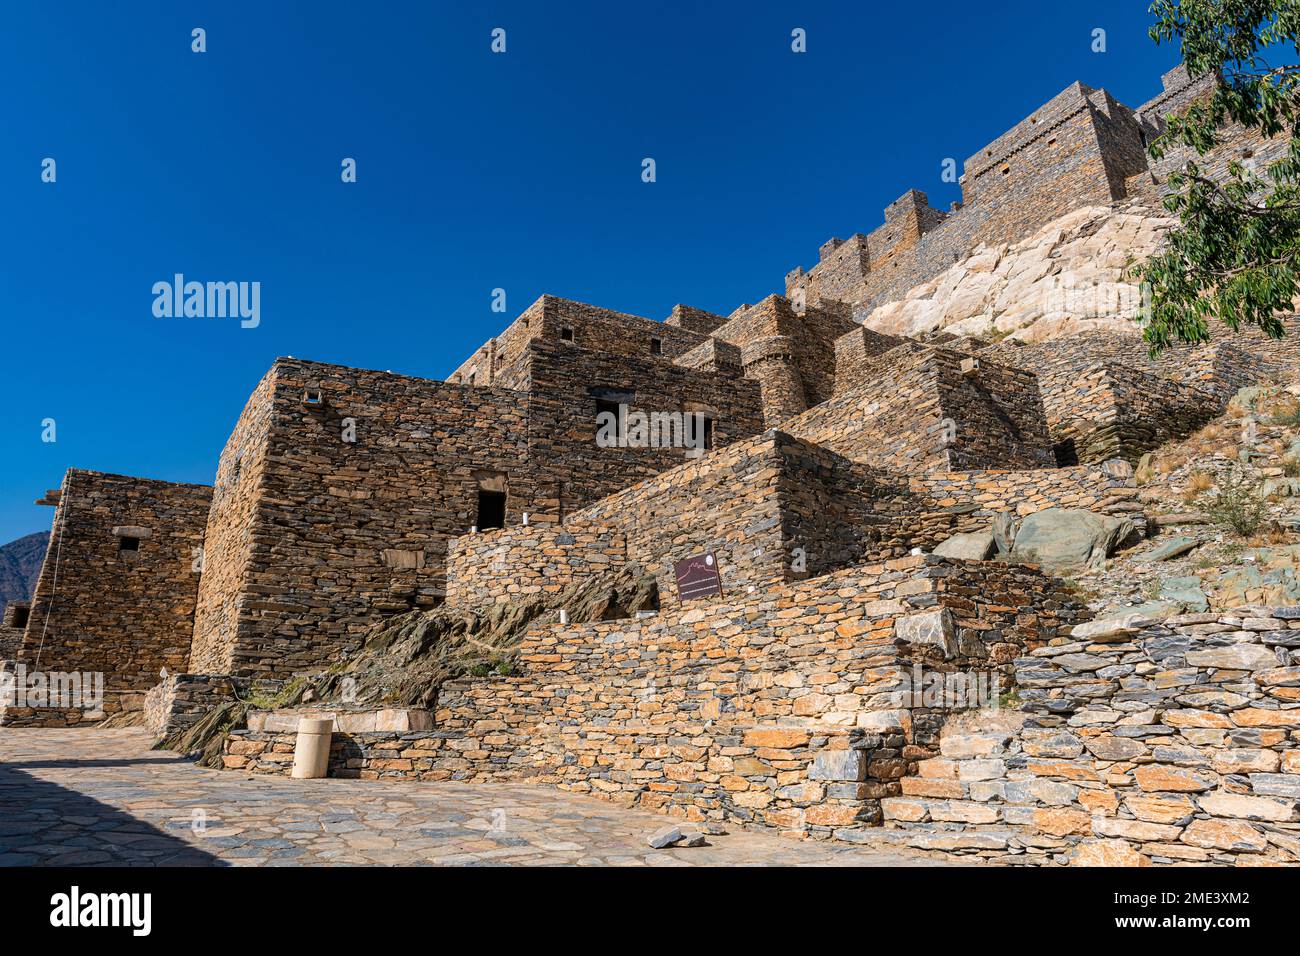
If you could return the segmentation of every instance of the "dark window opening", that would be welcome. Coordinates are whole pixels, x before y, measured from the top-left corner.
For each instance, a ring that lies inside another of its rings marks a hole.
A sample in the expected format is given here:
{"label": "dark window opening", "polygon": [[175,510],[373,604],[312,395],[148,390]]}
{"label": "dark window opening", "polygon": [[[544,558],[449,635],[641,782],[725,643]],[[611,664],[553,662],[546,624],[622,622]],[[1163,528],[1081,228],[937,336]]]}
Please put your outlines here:
{"label": "dark window opening", "polygon": [[13,622],[12,626],[16,628],[25,628],[28,622],[30,614],[30,608],[22,607],[14,607]]}
{"label": "dark window opening", "polygon": [[1054,445],[1053,450],[1057,467],[1072,467],[1079,464],[1076,446],[1073,438],[1068,438]]}
{"label": "dark window opening", "polygon": [[620,403],[605,399],[595,399],[595,405],[596,423],[597,435],[599,435],[602,424],[601,414],[608,413],[613,416],[615,423],[615,435],[617,438],[620,434],[619,413]]}
{"label": "dark window opening", "polygon": [[565,326],[561,330],[561,340],[571,342],[575,339],[574,338],[573,328]]}
{"label": "dark window opening", "polygon": [[662,355],[662,340],[658,338],[652,337],[650,341],[650,351],[652,355]]}
{"label": "dark window opening", "polygon": [[706,417],[703,420],[703,446],[704,450],[711,450],[713,447],[713,419]]}
{"label": "dark window opening", "polygon": [[139,551],[139,547],[140,539],[136,537],[123,536],[119,538],[119,552],[128,553],[126,552],[134,553]]}
{"label": "dark window opening", "polygon": [[505,527],[506,501],[506,493],[502,491],[495,491],[480,489],[478,493],[478,515],[476,525],[480,531],[497,528]]}

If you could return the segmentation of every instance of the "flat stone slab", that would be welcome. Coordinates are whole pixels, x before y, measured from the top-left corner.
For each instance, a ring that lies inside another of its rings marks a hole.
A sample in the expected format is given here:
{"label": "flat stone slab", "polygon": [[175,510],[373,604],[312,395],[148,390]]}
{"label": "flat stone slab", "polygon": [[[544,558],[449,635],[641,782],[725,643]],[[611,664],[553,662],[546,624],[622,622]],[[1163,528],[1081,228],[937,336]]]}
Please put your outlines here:
{"label": "flat stone slab", "polygon": [[1184,536],[1179,536],[1166,543],[1134,556],[1135,561],[1146,563],[1160,562],[1173,559],[1189,552],[1195,548],[1201,543],[1198,539]]}
{"label": "flat stone slab", "polygon": [[333,719],[335,733],[364,733],[430,731],[434,726],[432,711],[411,708],[388,708],[368,711],[300,710],[281,710],[250,713],[247,720],[249,730],[256,732],[297,732],[301,719]]}
{"label": "flat stone slab", "polygon": [[191,866],[326,865],[797,865],[873,866],[932,865],[942,861],[888,843],[865,831],[862,844],[792,840],[773,831],[726,826],[726,833],[697,846],[650,849],[646,835],[677,825],[673,818],[547,787],[518,783],[471,783],[336,779],[301,780],[204,769],[173,753],[152,750],[144,729],[0,729],[0,865]]}

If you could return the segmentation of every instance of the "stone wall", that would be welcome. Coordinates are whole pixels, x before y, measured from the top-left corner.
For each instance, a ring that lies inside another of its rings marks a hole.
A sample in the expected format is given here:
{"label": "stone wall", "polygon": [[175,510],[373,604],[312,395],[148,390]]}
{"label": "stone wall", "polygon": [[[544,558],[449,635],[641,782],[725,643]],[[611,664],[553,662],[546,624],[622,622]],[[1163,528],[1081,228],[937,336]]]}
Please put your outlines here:
{"label": "stone wall", "polygon": [[145,726],[156,740],[187,729],[195,724],[211,709],[238,697],[245,696],[249,689],[249,682],[226,675],[177,673],[170,674],[146,693],[143,706]]}
{"label": "stone wall", "polygon": [[0,619],[0,661],[15,659],[22,641],[27,619],[30,613],[30,601],[11,601],[4,607],[3,615]]}
{"label": "stone wall", "polygon": [[1178,382],[1142,372],[1125,365],[1107,363],[1088,368],[1068,385],[1053,389],[1052,403],[1059,420],[1053,436],[1066,450],[1057,454],[1069,462],[1100,462],[1118,457],[1136,463],[1141,455],[1169,441],[1188,435],[1215,417],[1222,408],[1215,396]]}
{"label": "stone wall", "polygon": [[960,532],[986,527],[999,514],[1007,513],[1022,517],[1053,507],[1076,508],[1130,518],[1139,529],[1145,528],[1146,522],[1131,469],[1092,465],[1028,471],[1002,471],[936,472],[910,477],[909,483],[913,491],[931,501],[935,508],[955,515]]}
{"label": "stone wall", "polygon": [[510,601],[542,593],[553,593],[616,569],[627,561],[627,542],[622,532],[576,520],[560,526],[544,527],[522,526],[466,535],[453,539],[449,546],[447,600],[450,604],[467,607]]}
{"label": "stone wall", "polygon": [[797,268],[786,277],[786,296],[802,293],[809,303],[832,299],[851,304],[858,319],[883,302],[901,299],[911,287],[924,283],[982,244],[994,244],[1023,238],[1053,219],[1087,204],[1105,205],[1126,196],[1126,181],[1147,169],[1141,122],[1135,113],[1105,92],[1074,83],[1017,125],[965,161],[962,179],[963,202],[946,214],[930,207],[925,194],[912,189],[885,209],[884,224],[868,234],[823,244],[820,262],[808,272]]}
{"label": "stone wall", "polygon": [[[339,744],[333,773],[352,776],[472,780],[529,780],[701,819],[743,821],[817,836],[846,835],[880,822],[880,799],[901,793],[899,782],[935,751],[937,716],[897,706],[901,670],[920,661],[943,671],[1007,670],[1012,659],[1052,637],[1083,614],[1044,576],[1028,568],[991,563],[966,565],[927,557],[910,557],[786,585],[749,600],[729,598],[669,608],[650,618],[533,629],[519,651],[523,676],[463,680],[442,688],[434,731],[378,737],[355,736]],[[291,735],[246,731],[231,734],[226,745],[226,766],[247,771],[284,773]]]}
{"label": "stone wall", "polygon": [[675,313],[680,318],[676,323],[661,322],[544,294],[524,312],[506,330],[480,348],[447,378],[450,383],[523,389],[521,363],[533,343],[563,343],[623,356],[647,358],[657,355],[668,361],[695,348],[705,340],[707,333],[695,330],[709,325],[708,314],[698,309]]}
{"label": "stone wall", "polygon": [[614,397],[634,410],[700,412],[713,420],[712,440],[719,449],[759,429],[757,384],[678,366],[667,360],[606,354],[574,344],[531,340],[516,366],[524,392],[485,386],[458,385],[282,358],[255,391],[222,456],[195,633],[194,672],[280,677],[319,666],[354,648],[365,628],[382,615],[435,604],[445,596],[447,543],[479,523],[479,492],[505,493],[505,525],[517,527],[526,511],[534,524],[554,523],[578,508],[689,459],[687,447],[596,447],[596,401]]}
{"label": "stone wall", "polygon": [[983,467],[1040,468],[1053,463],[1039,390],[1032,374],[979,359],[968,372],[962,369],[970,357],[951,350],[910,342],[857,365],[862,383],[782,424],[785,431],[850,458],[908,474],[934,470]]}
{"label": "stone wall", "polygon": [[942,734],[940,758],[920,762],[916,778],[902,780],[903,797],[883,800],[883,815],[889,826],[922,835],[915,844],[930,845],[937,836],[950,848],[992,857],[1112,865],[1191,863],[1246,864],[1263,861],[1300,863],[1300,670],[1291,661],[1300,640],[1300,611],[1294,608],[1245,607],[1226,612],[1185,615],[1157,623],[1137,621],[1128,627],[1096,621],[1015,661],[1022,715],[992,725],[955,720]]}
{"label": "stone wall", "polygon": [[212,490],[207,486],[179,484],[71,469],[65,475],[55,514],[49,549],[33,596],[31,614],[17,658],[30,670],[103,673],[107,712],[136,703],[132,698],[156,684],[161,668],[183,670],[189,655],[199,577],[197,567]]}

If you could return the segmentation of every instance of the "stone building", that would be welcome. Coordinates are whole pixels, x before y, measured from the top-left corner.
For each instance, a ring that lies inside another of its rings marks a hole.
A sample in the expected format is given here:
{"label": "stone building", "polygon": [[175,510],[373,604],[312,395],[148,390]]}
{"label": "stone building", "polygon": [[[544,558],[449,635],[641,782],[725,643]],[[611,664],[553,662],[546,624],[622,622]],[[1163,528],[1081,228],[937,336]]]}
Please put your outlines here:
{"label": "stone building", "polygon": [[[808,600],[840,608],[805,621],[842,663],[834,672],[796,666],[807,679],[855,687],[798,704],[758,685],[732,727],[740,740],[771,716],[844,715],[851,694],[871,697],[878,674],[859,672],[843,614],[865,614],[881,661],[900,659],[883,634],[900,617],[948,609],[969,659],[1016,654],[1064,618],[1053,582],[1033,575],[969,567],[949,574],[917,558],[954,533],[973,530],[1000,515],[1070,505],[1141,520],[1122,468],[1099,466],[1193,429],[1271,366],[1255,342],[1236,339],[1147,363],[1139,340],[1120,337],[1025,346],[939,336],[918,340],[873,332],[855,321],[872,305],[929,278],[980,242],[1012,240],[1079,205],[1114,202],[1164,175],[1147,167],[1142,145],[1160,128],[1162,109],[1183,107],[1208,89],[1174,70],[1158,98],[1135,110],[1077,83],[966,161],[961,207],[939,213],[915,190],[887,207],[883,227],[823,245],[819,266],[787,276],[785,291],[721,315],[678,304],[663,322],[544,295],[440,382],[290,358],[277,359],[252,392],[219,458],[212,489],[72,470],[45,501],[56,506],[50,548],[20,640],[16,618],[0,630],[0,656],[49,670],[102,672],[113,709],[131,709],[155,685],[208,701],[255,680],[277,681],[328,667],[356,649],[367,629],[386,616],[448,602],[464,608],[505,601],[635,563],[658,576],[664,615],[637,633],[685,641],[697,611],[678,602],[673,563],[707,551],[717,562],[727,611],[704,615],[729,630],[737,619],[771,622],[768,637],[789,637],[780,615]],[[776,803],[802,819],[879,818],[881,798],[898,795],[899,739],[892,726],[872,738],[867,789],[850,798]],[[596,628],[577,638],[590,680],[605,681],[618,664],[592,658],[605,633]],[[0,722],[76,721],[77,714],[7,710]],[[459,727],[474,727],[473,705],[500,707],[497,688],[455,711]],[[562,633],[530,635],[538,669]],[[690,700],[707,708],[716,695],[692,671]],[[515,714],[524,732],[550,719],[523,707]],[[774,662],[801,657],[796,644],[762,652]],[[781,760],[820,759],[803,742]],[[602,417],[613,415],[615,442],[599,440]],[[635,417],[657,426],[638,441]],[[1006,602],[973,596],[982,587]],[[695,720],[684,706],[682,732]]]}
{"label": "stone building", "polygon": [[810,305],[829,300],[842,304],[859,320],[876,305],[901,297],[911,288],[929,280],[978,246],[1021,239],[1054,219],[1084,205],[1108,205],[1136,193],[1151,192],[1153,184],[1164,180],[1176,158],[1152,170],[1145,145],[1163,129],[1164,118],[1209,95],[1214,81],[1209,76],[1193,81],[1181,65],[1163,76],[1163,92],[1134,110],[1104,91],[1075,82],[1021,122],[965,160],[960,181],[963,199],[947,212],[930,208],[926,193],[912,189],[884,209],[884,224],[869,233],[827,240],[820,249],[818,263],[808,271],[799,266],[785,277],[786,296],[801,295]]}

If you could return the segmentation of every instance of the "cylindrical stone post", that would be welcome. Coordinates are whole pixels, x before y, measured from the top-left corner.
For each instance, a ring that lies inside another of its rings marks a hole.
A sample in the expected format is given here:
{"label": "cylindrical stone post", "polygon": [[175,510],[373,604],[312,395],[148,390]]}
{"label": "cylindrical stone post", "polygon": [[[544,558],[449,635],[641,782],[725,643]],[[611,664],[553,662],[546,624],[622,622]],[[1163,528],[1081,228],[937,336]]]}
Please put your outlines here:
{"label": "cylindrical stone post", "polygon": [[322,719],[302,718],[299,722],[294,754],[294,761],[291,776],[297,779],[308,779],[325,778],[327,774],[333,727],[333,718]]}

